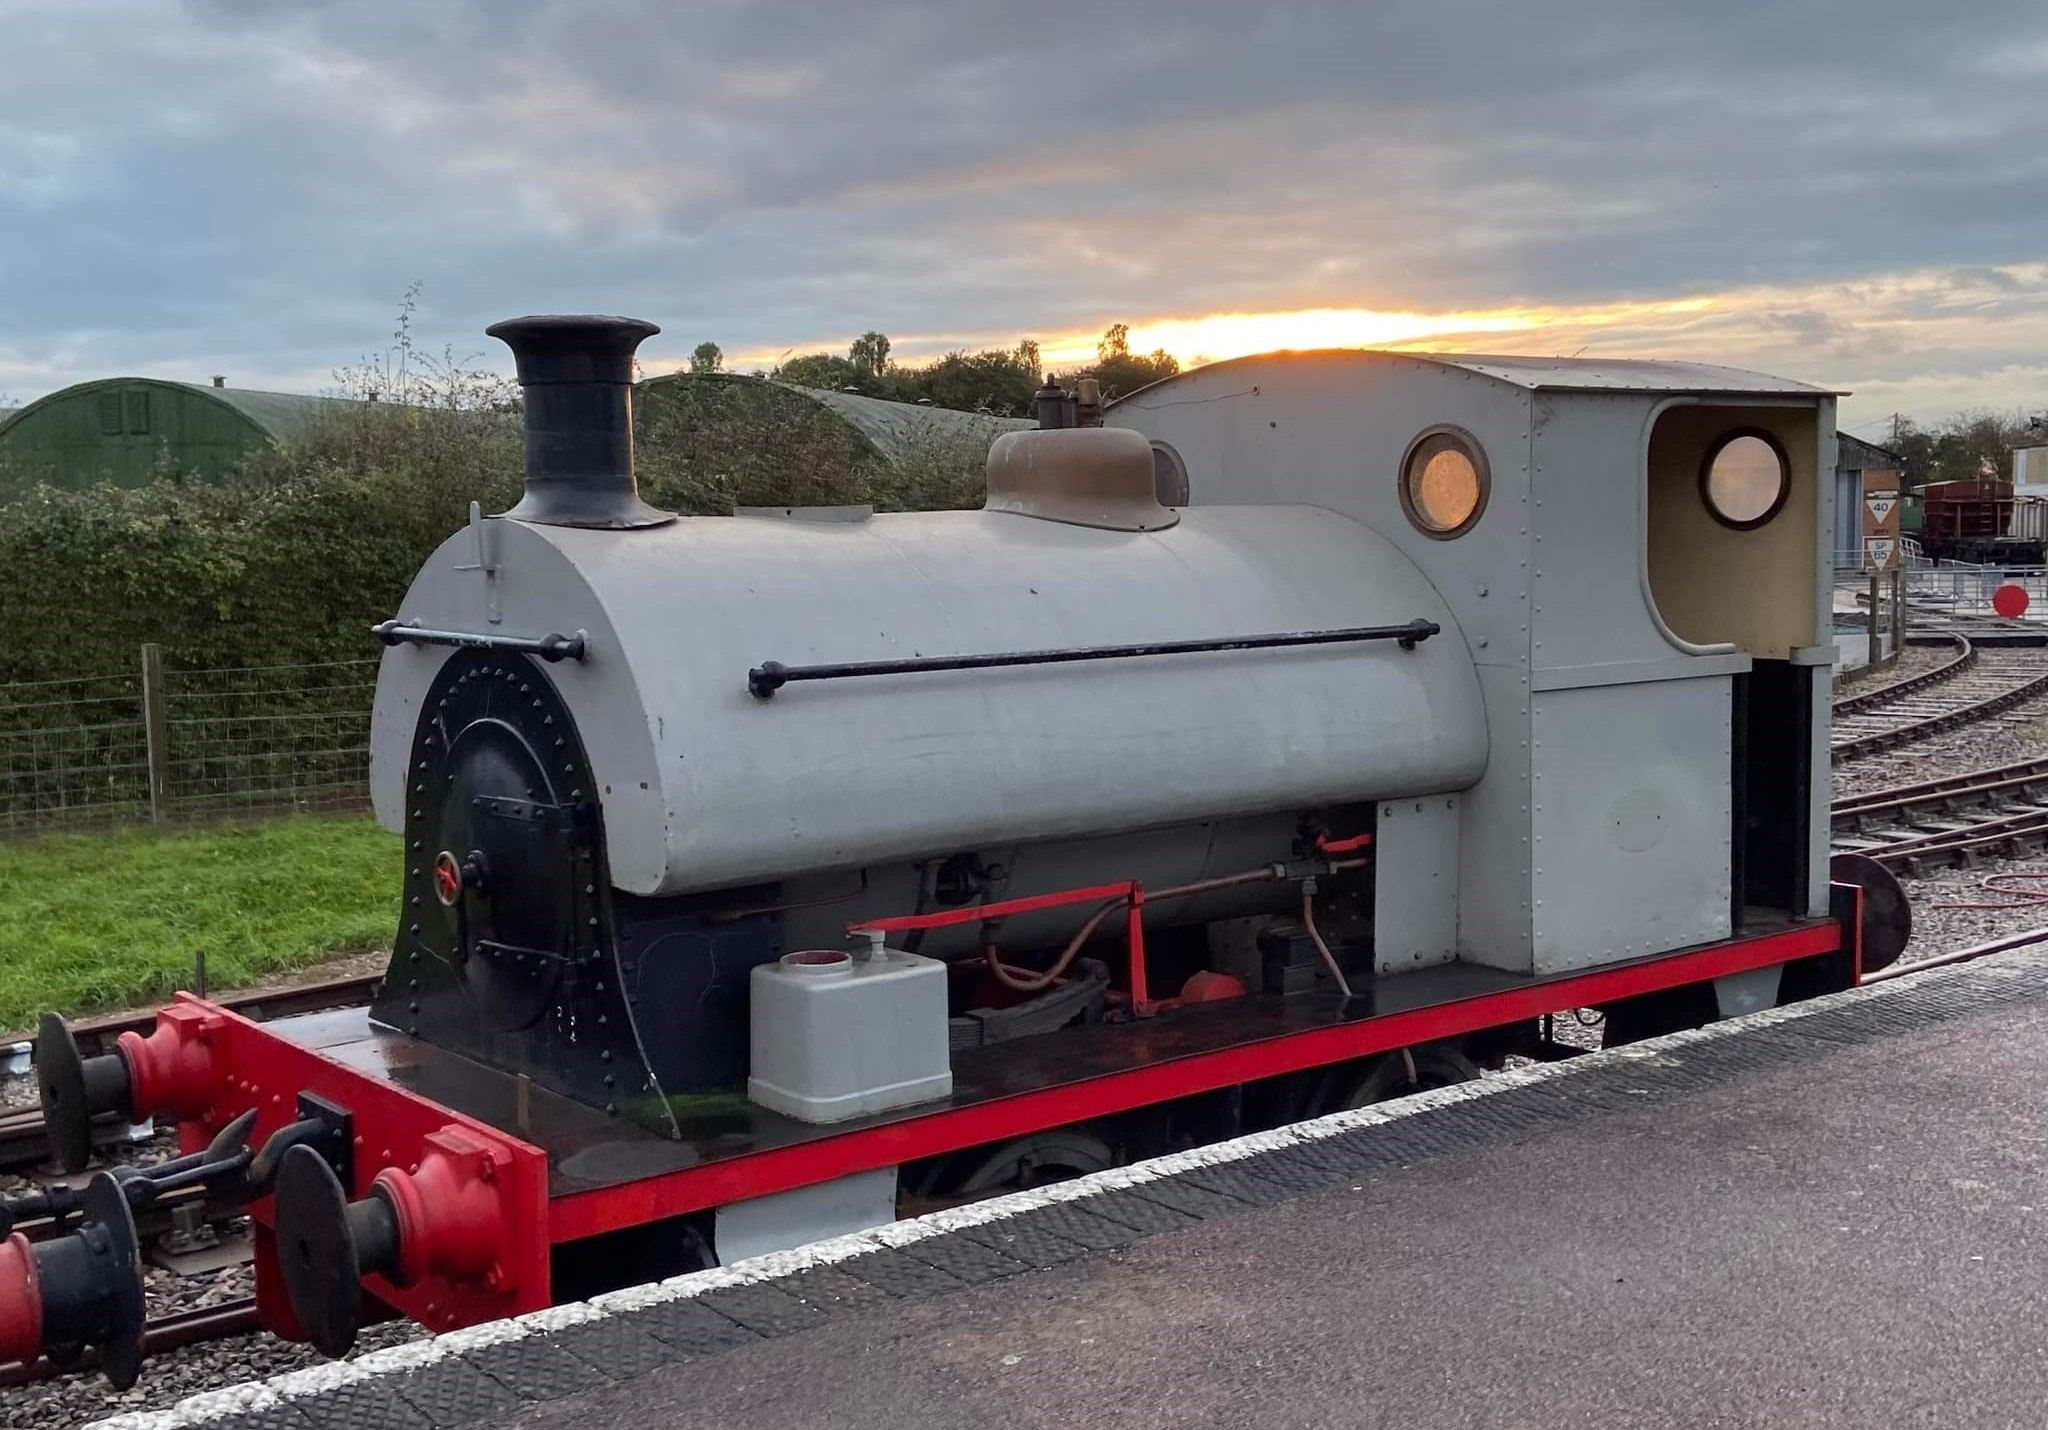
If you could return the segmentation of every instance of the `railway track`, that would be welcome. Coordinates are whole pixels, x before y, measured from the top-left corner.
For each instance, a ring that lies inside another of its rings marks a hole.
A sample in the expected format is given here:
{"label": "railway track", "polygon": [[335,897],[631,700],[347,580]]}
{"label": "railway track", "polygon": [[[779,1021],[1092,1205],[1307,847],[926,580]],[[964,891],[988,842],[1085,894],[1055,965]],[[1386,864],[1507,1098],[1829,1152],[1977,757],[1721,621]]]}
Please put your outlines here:
{"label": "railway track", "polygon": [[1886,683],[1836,699],[1832,706],[1835,718],[1877,708],[1892,700],[1902,698],[1940,684],[1967,671],[1977,660],[1977,649],[1967,637],[1958,634],[1951,637],[1955,648],[1953,657],[1944,664],[1912,677]]}
{"label": "railway track", "polygon": [[[144,1352],[149,1357],[187,1346],[247,1334],[263,1329],[255,1297],[240,1297],[211,1306],[175,1312],[148,1319],[143,1330]],[[78,1360],[60,1365],[43,1356],[32,1363],[16,1362],[0,1364],[0,1387],[14,1387],[98,1366],[98,1354],[88,1349]]]}
{"label": "railway track", "polygon": [[1893,868],[1915,873],[1990,856],[2015,856],[2034,852],[2048,844],[2048,758],[2031,760],[1857,794],[1837,800],[1831,809],[1832,845],[1837,851],[1861,853]]}
{"label": "railway track", "polygon": [[[382,973],[344,977],[290,987],[225,997],[217,1000],[221,1006],[259,1021],[360,1005],[371,1001],[382,988]],[[17,1171],[35,1166],[50,1155],[41,1109],[32,1107],[0,1112],[0,1171]],[[154,1026],[154,1011],[113,1015],[72,1025],[81,1053],[88,1056],[111,1050],[121,1033],[131,1031],[146,1034]],[[96,1129],[95,1140],[100,1146],[130,1140],[130,1129],[123,1123],[107,1120]],[[25,1064],[30,1044],[26,1038],[10,1039],[9,1049]]]}
{"label": "railway track", "polygon": [[[383,974],[355,975],[292,986],[220,997],[213,1000],[220,1006],[259,1021],[360,1005],[372,1001],[382,988]],[[122,1032],[131,1031],[146,1034],[154,1027],[154,1009],[78,1021],[70,1026],[83,1056],[110,1051]],[[31,1039],[28,1034],[18,1034],[0,1045],[25,1056]]]}
{"label": "railway track", "polygon": [[1837,703],[1831,749],[1838,764],[1912,744],[1988,719],[2048,693],[2048,670],[2038,653],[2030,651],[1979,650],[1959,636],[1958,643],[1969,647],[1953,661],[1925,674]]}

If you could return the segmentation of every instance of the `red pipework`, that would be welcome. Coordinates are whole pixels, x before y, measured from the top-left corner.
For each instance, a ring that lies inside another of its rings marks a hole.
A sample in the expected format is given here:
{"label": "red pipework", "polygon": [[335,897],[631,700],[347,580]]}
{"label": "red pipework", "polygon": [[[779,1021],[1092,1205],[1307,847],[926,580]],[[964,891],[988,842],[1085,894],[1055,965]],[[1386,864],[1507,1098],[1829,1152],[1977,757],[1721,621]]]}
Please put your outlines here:
{"label": "red pipework", "polygon": [[0,1361],[33,1363],[43,1352],[43,1323],[41,1293],[36,1264],[30,1243],[23,1234],[16,1232],[0,1243]]}
{"label": "red pipework", "polygon": [[972,923],[989,923],[1015,915],[1086,902],[1126,901],[1126,919],[1129,950],[1129,1006],[1134,1016],[1148,1016],[1156,1009],[1147,992],[1142,914],[1146,896],[1140,882],[1131,881],[1080,888],[917,915],[906,915],[867,920],[847,926],[847,933],[914,931]]}
{"label": "red pipework", "polygon": [[422,1157],[410,1172],[388,1166],[372,1181],[373,1192],[382,1193],[397,1222],[399,1263],[393,1278],[401,1285],[412,1285],[435,1274],[456,1282],[482,1280],[493,1293],[517,1288],[517,1259],[507,1253],[509,1233],[498,1188],[499,1172],[511,1164],[510,1154],[453,1124],[424,1136]]}
{"label": "red pipework", "polygon": [[1124,881],[988,903],[969,905],[933,913],[895,916],[861,921],[847,926],[849,934],[864,931],[905,932],[1002,919],[1015,915],[1074,904],[1124,898],[1137,887],[1133,882]]}
{"label": "red pipework", "polygon": [[1355,852],[1371,846],[1374,842],[1374,835],[1369,832],[1342,839],[1334,839],[1326,832],[1317,835],[1315,842],[1315,847],[1319,853],[1326,855],[1338,855]]}
{"label": "red pipework", "polygon": [[120,1034],[116,1046],[126,1061],[130,1078],[131,1114],[138,1119],[166,1113],[182,1120],[201,1118],[216,1101],[226,1072],[215,1052],[212,1039],[220,1026],[219,1016],[206,1008],[179,1002],[159,1010],[154,1031],[146,1037],[131,1030]]}
{"label": "red pipework", "polygon": [[1126,914],[1129,961],[1128,977],[1131,1013],[1137,1017],[1150,1016],[1155,1010],[1148,990],[1142,917],[1145,898],[1141,885],[1134,881],[1130,884]]}

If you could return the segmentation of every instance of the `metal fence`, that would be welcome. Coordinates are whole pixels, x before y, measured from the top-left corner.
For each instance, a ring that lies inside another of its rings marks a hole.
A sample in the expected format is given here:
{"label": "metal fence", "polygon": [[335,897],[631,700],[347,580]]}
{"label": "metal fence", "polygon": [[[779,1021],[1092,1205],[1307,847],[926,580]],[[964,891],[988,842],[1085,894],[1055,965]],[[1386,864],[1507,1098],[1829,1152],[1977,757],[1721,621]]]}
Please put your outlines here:
{"label": "metal fence", "polygon": [[2048,600],[2048,567],[1977,565],[1944,560],[1907,573],[1907,596],[1917,607],[1959,615],[1990,615],[1993,595],[2004,586],[2018,586],[2028,594],[2030,610],[2039,612]]}
{"label": "metal fence", "polygon": [[349,807],[366,801],[370,714],[377,660],[227,669],[165,669],[160,649],[144,645],[132,673],[68,680],[0,685],[0,834],[18,834],[100,823],[199,818],[222,813]]}

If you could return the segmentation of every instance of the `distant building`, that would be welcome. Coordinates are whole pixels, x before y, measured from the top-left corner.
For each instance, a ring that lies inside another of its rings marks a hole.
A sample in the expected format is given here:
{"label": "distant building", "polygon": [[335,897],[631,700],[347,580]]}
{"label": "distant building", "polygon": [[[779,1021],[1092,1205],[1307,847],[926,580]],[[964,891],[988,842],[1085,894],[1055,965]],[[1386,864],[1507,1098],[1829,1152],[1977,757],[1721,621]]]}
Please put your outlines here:
{"label": "distant building", "polygon": [[2048,444],[2014,448],[2012,452],[2012,475],[2016,497],[2048,497]]}
{"label": "distant building", "polygon": [[1839,431],[1835,494],[1835,563],[1838,569],[1860,569],[1862,561],[1864,523],[1863,502],[1865,492],[1901,489],[1904,460],[1898,453]]}
{"label": "distant building", "polygon": [[143,485],[160,466],[213,481],[224,477],[251,453],[294,437],[319,417],[354,405],[344,399],[303,396],[137,377],[117,377],[75,384],[0,417],[0,463],[61,487],[84,487],[103,480],[126,486]]}
{"label": "distant building", "polygon": [[870,455],[897,466],[919,458],[933,442],[947,439],[978,441],[985,445],[1004,432],[1036,427],[1033,420],[958,411],[929,404],[890,401],[849,392],[808,387],[739,374],[678,372],[644,380],[635,388],[636,424],[645,426],[679,399],[752,405],[766,411],[814,408],[831,426],[841,429]]}
{"label": "distant building", "polygon": [[686,511],[723,512],[738,506],[873,504],[887,508],[979,504],[987,449],[1006,432],[1036,427],[1032,421],[887,400],[735,374],[683,372],[643,380],[635,389],[635,431],[642,488],[650,501]]}

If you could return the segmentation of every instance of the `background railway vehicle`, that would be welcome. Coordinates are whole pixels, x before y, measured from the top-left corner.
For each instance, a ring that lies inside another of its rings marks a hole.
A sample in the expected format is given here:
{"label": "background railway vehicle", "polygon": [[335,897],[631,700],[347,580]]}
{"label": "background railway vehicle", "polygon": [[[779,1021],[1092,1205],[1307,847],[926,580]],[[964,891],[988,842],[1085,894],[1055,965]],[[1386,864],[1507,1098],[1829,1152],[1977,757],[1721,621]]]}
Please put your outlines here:
{"label": "background railway vehicle", "polygon": [[1926,484],[1918,490],[1922,506],[1919,540],[1927,557],[1984,565],[2039,566],[2048,550],[2048,502],[2035,497],[2016,497],[2012,483],[1998,478],[1972,478]]}
{"label": "background railway vehicle", "polygon": [[1705,366],[1324,352],[1255,357],[1187,373],[1099,411],[1051,387],[1036,428],[994,446],[982,511],[675,519],[640,500],[632,472],[630,362],[650,323],[552,316],[498,324],[524,384],[528,483],[519,506],[450,537],[387,623],[372,742],[377,813],[405,842],[402,924],[376,1005],[258,1022],[185,994],[111,1053],[82,1058],[61,1021],[46,1021],[35,1057],[52,1139],[77,1166],[97,1115],[175,1119],[188,1156],[159,1170],[94,1176],[69,1236],[0,1246],[0,1346],[15,1357],[98,1344],[114,1379],[137,1373],[133,1206],[182,1188],[250,1209],[265,1323],[338,1354],[382,1307],[439,1331],[875,1224],[915,1211],[1471,1076],[1517,1050],[1543,1055],[1545,1015],[1600,1006],[1615,1042],[1849,985],[1900,943],[1827,864],[1832,393],[1756,374]]}

